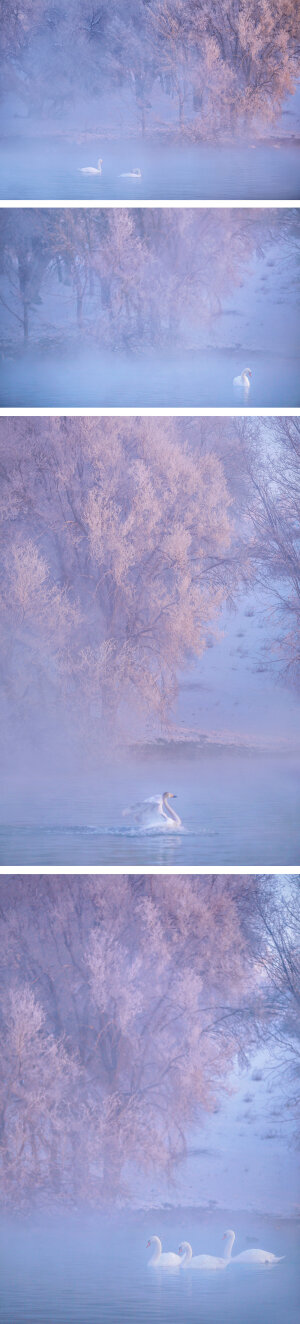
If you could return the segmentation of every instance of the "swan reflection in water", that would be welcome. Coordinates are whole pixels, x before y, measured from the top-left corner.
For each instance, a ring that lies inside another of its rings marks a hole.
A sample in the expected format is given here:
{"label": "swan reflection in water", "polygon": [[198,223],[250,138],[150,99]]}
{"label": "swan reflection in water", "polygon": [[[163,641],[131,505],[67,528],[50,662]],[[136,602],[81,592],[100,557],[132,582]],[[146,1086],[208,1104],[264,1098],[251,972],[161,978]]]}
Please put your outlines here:
{"label": "swan reflection in water", "polygon": [[177,798],[175,794],[165,790],[161,795],[150,797],[141,802],[129,807],[122,812],[124,816],[132,815],[134,821],[146,830],[149,830],[157,828],[175,831],[182,827],[182,822],[179,816],[169,802],[172,799]]}
{"label": "swan reflection in water", "polygon": [[249,1249],[231,1258],[232,1249],[235,1239],[235,1232],[230,1229],[225,1232],[223,1239],[226,1243],[223,1257],[204,1254],[193,1256],[192,1248],[189,1242],[183,1241],[179,1248],[179,1253],[169,1252],[162,1252],[162,1244],[159,1236],[152,1236],[147,1243],[147,1248],[153,1245],[153,1252],[148,1263],[148,1267],[178,1267],[188,1269],[216,1271],[223,1270],[235,1264],[256,1265],[274,1265],[286,1257],[276,1256],[272,1253],[259,1248]]}
{"label": "swan reflection in water", "polygon": [[141,171],[139,167],[135,167],[132,171],[126,171],[121,173],[119,177],[124,178],[141,179],[142,177]]}

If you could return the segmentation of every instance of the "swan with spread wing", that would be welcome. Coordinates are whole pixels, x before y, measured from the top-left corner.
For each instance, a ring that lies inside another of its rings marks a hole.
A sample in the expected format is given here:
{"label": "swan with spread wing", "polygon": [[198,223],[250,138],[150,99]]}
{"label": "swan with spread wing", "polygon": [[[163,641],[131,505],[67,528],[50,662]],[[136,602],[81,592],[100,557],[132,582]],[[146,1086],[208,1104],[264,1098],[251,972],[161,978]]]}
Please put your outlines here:
{"label": "swan with spread wing", "polygon": [[161,795],[150,797],[141,802],[134,805],[123,811],[125,816],[132,815],[135,821],[144,827],[149,829],[163,826],[171,830],[176,830],[182,826],[181,819],[169,802],[172,799],[177,798],[175,794],[165,790]]}

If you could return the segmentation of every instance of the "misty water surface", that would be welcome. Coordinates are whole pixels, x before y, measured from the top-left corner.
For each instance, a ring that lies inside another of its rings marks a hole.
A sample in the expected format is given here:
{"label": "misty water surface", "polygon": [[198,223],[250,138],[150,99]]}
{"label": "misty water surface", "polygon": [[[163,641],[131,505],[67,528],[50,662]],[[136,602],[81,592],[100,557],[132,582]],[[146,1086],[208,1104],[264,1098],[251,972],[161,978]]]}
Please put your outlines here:
{"label": "misty water surface", "polygon": [[[187,757],[175,741],[172,749],[160,756],[157,751],[138,761],[128,758],[125,777],[124,766],[105,767],[89,788],[83,774],[82,784],[66,779],[57,792],[53,792],[54,779],[50,782],[47,796],[47,767],[43,767],[42,792],[32,770],[30,788],[25,784],[22,792],[14,779],[12,800],[3,791],[0,837],[0,858],[3,865],[132,865],[248,865],[294,865],[299,862],[300,846],[299,801],[299,762],[285,757],[276,758],[194,752]],[[171,831],[163,827],[150,830],[136,823],[133,816],[124,816],[124,809],[150,796],[161,794],[166,787],[177,794],[176,809],[182,821],[183,830]]]}
{"label": "misty water surface", "polygon": [[[47,1219],[40,1215],[33,1218],[7,1219],[1,1230],[3,1264],[0,1294],[0,1324],[120,1324],[123,1320],[135,1324],[235,1324],[296,1324],[299,1280],[299,1230],[294,1222],[246,1214],[234,1215],[227,1210],[216,1213],[182,1209],[150,1210],[113,1219],[85,1216]],[[219,1274],[185,1272],[179,1269],[147,1269],[147,1239],[154,1233],[161,1236],[165,1249],[177,1251],[182,1238],[190,1240],[196,1253],[219,1253],[223,1228],[234,1225],[240,1250],[255,1244],[286,1256],[281,1263],[270,1269],[229,1268]]]}
{"label": "misty water surface", "polygon": [[[299,140],[274,139],[268,142],[243,142],[232,145],[183,144],[131,138],[121,142],[90,137],[89,143],[80,146],[74,141],[43,137],[12,137],[0,141],[0,161],[1,173],[0,196],[6,199],[112,199],[122,198],[130,201],[144,199],[245,199],[297,199],[299,192]],[[80,174],[80,166],[96,166],[99,155],[103,158],[102,175],[88,176]],[[132,171],[137,165],[141,170],[143,178],[134,180],[121,178],[122,172]]]}
{"label": "misty water surface", "polygon": [[[168,348],[143,354],[102,351],[94,346],[76,345],[73,351],[62,345],[58,349],[49,348],[44,352],[30,348],[24,353],[2,359],[0,366],[0,405],[11,407],[175,407],[295,407],[300,405],[300,378],[298,357],[282,349],[282,353],[252,349],[252,342],[230,349],[184,350],[171,353]],[[253,373],[249,395],[233,387],[233,377],[249,364]]]}

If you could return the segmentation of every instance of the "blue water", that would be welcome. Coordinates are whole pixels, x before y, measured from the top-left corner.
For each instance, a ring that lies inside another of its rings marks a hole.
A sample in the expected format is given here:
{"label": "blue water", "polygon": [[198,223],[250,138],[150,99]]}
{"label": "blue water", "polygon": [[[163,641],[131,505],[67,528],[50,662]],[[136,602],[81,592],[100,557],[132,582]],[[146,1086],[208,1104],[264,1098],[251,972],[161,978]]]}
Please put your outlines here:
{"label": "blue water", "polygon": [[[43,1215],[27,1219],[7,1219],[1,1231],[3,1261],[0,1294],[0,1324],[124,1324],[211,1324],[294,1324],[298,1321],[299,1265],[299,1227],[291,1222],[225,1212],[211,1216],[184,1209],[174,1209],[167,1214],[160,1211],[131,1215],[117,1219],[68,1215],[46,1220]],[[187,1237],[196,1252],[220,1253],[222,1233],[227,1226],[235,1226],[241,1250],[253,1243],[285,1255],[283,1262],[270,1269],[239,1269],[230,1267],[219,1274],[185,1272],[179,1269],[148,1269],[146,1242],[154,1232],[161,1237],[165,1249],[177,1251],[181,1240]]]}
{"label": "blue water", "polygon": [[[295,407],[300,405],[300,374],[298,357],[270,352],[257,352],[248,345],[229,350],[192,350],[173,353],[164,348],[156,352],[146,351],[141,355],[105,352],[83,343],[72,353],[62,347],[43,355],[31,349],[15,358],[2,358],[0,365],[0,405],[8,407],[160,407],[164,408],[175,407]],[[251,389],[247,397],[233,387],[233,378],[249,361],[252,371]]]}
{"label": "blue water", "polygon": [[[13,811],[3,791],[0,836],[0,861],[2,865],[80,865],[161,866],[236,865],[270,867],[274,865],[300,865],[299,765],[295,760],[234,756],[200,756],[187,760],[175,745],[174,752],[160,759],[156,756],[136,764],[128,759],[125,778],[124,767],[106,768],[96,776],[92,790],[84,784],[65,788],[56,794],[45,792],[37,804],[37,791],[24,791],[23,798],[15,795]],[[149,796],[159,794],[166,787],[177,793],[176,807],[184,830],[142,830],[130,815],[124,819],[124,809]]]}
{"label": "blue water", "polygon": [[[107,141],[97,138],[84,145],[60,139],[28,138],[24,137],[2,138],[0,145],[1,197],[7,199],[62,199],[113,200],[119,198],[134,201],[144,199],[284,199],[296,200],[299,195],[299,144],[276,140],[268,142],[218,146],[141,140]],[[96,166],[99,156],[103,158],[102,176],[81,176],[80,166]],[[122,171],[130,171],[138,165],[142,172],[142,179],[128,180],[120,178]]]}

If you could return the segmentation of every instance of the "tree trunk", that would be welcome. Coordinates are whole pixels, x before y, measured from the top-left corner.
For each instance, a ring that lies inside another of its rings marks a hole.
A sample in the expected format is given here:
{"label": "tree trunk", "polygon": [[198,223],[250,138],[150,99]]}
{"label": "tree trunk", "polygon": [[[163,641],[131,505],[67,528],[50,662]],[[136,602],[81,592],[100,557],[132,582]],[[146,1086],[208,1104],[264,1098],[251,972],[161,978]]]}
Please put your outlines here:
{"label": "tree trunk", "polygon": [[77,323],[80,328],[82,325],[82,315],[83,297],[81,293],[82,292],[77,291],[77,301],[76,305],[77,319]]}
{"label": "tree trunk", "polygon": [[115,1207],[117,1198],[120,1191],[122,1169],[123,1163],[119,1151],[118,1138],[113,1136],[109,1144],[104,1144],[103,1163],[103,1191],[104,1203],[108,1208]]}
{"label": "tree trunk", "polygon": [[111,742],[114,740],[116,729],[116,717],[118,704],[117,695],[113,687],[104,682],[102,686],[102,717],[104,737]]}
{"label": "tree trunk", "polygon": [[181,129],[183,127],[184,119],[184,96],[180,88],[178,91],[178,96],[179,118],[179,125]]}

